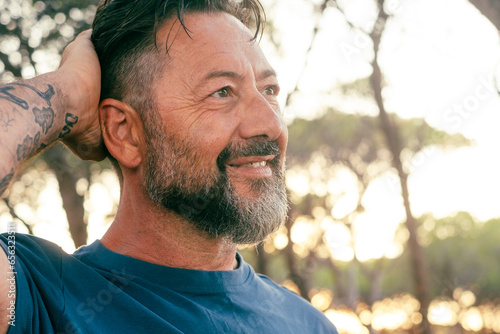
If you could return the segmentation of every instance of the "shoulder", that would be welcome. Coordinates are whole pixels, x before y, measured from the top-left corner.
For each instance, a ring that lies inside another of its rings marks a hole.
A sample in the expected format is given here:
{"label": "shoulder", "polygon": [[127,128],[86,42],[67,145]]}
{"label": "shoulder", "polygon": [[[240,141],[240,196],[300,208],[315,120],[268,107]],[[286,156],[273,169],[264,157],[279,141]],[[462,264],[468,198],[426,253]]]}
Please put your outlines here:
{"label": "shoulder", "polygon": [[9,232],[7,233],[0,234],[0,244],[8,256],[14,257],[20,261],[34,264],[42,262],[55,264],[60,262],[62,256],[67,255],[58,245],[44,239],[30,235]]}
{"label": "shoulder", "polygon": [[0,321],[0,333],[4,333],[10,326],[21,332],[28,332],[31,325],[37,313],[34,307],[34,300],[38,301],[37,297],[46,292],[54,302],[63,305],[62,300],[56,291],[60,291],[60,267],[62,250],[56,245],[45,240],[35,237],[11,231],[0,235],[0,244],[4,252],[0,251],[0,275],[3,279],[0,288],[1,295],[0,302],[2,321]]}
{"label": "shoulder", "polygon": [[[29,292],[38,291],[39,288],[49,286],[53,288],[60,289],[62,285],[61,280],[62,267],[63,257],[71,257],[57,245],[49,241],[34,236],[18,233],[5,233],[0,235],[0,244],[7,256],[7,264],[10,271],[14,273],[16,277],[17,291],[18,295]],[[26,289],[25,292],[20,290]]]}
{"label": "shoulder", "polygon": [[[49,241],[33,236],[20,233],[5,233],[0,235],[0,244],[7,256],[8,264],[11,271],[15,272],[17,285],[22,285],[24,280],[26,283],[39,281],[49,283],[54,286],[61,286],[60,282],[63,257],[71,257],[63,251],[59,246]],[[34,283],[36,287],[40,285]],[[20,287],[17,288],[19,293]]]}
{"label": "shoulder", "polygon": [[54,243],[36,236],[23,233],[19,233],[14,231],[8,231],[10,232],[1,233],[0,236],[0,240],[15,240],[20,243],[25,244],[38,244],[45,247],[58,248],[60,249],[60,247]]}
{"label": "shoulder", "polygon": [[[15,326],[16,332],[30,332],[35,329],[32,324],[36,324],[36,332],[53,332],[52,325],[58,323],[66,307],[66,300],[64,295],[65,287],[69,284],[65,280],[65,273],[72,268],[77,260],[73,256],[66,253],[57,245],[49,241],[33,236],[20,233],[5,233],[0,235],[0,244],[7,256],[7,263],[3,257],[3,270],[15,279],[15,298],[0,300],[0,306],[10,303],[15,303],[14,313],[9,323],[12,327]],[[4,323],[0,321],[0,333],[2,333]],[[81,275],[81,282],[85,281],[85,276]],[[3,295],[8,296],[4,291]]]}

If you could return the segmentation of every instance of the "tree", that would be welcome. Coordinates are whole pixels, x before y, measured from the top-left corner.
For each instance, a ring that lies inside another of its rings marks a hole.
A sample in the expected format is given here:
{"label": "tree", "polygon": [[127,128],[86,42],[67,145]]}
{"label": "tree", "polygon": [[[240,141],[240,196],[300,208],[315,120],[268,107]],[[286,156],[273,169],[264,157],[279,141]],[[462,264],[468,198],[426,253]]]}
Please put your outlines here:
{"label": "tree", "polygon": [[472,290],[478,299],[487,302],[500,294],[500,289],[497,283],[500,278],[499,260],[500,248],[497,238],[500,228],[499,219],[493,219],[486,222],[479,221],[466,212],[458,212],[455,216],[437,219],[429,215],[421,218],[427,227],[424,238],[428,244],[426,250],[434,277],[433,282],[433,296],[451,296],[456,288]]}
{"label": "tree", "polygon": [[408,174],[403,168],[403,164],[401,155],[403,147],[401,141],[399,128],[395,126],[391,116],[387,113],[382,95],[383,83],[383,75],[378,60],[380,44],[383,32],[389,16],[385,11],[384,6],[385,0],[378,0],[378,6],[379,14],[374,28],[370,35],[373,42],[374,56],[372,63],[373,72],[370,78],[370,82],[379,111],[379,117],[384,134],[386,138],[387,144],[391,152],[393,165],[397,172],[400,182],[406,217],[406,226],[409,232],[408,248],[410,252],[415,285],[415,293],[421,305],[421,311],[424,320],[422,324],[422,328],[423,332],[428,332],[429,325],[426,318],[427,312],[430,302],[430,298],[428,288],[428,270],[425,262],[424,253],[422,248],[418,241],[417,228],[416,220],[411,210],[408,186]]}
{"label": "tree", "polygon": [[[391,157],[386,150],[383,132],[380,128],[378,119],[370,116],[363,116],[343,113],[330,108],[322,117],[309,121],[297,118],[289,127],[290,141],[288,152],[288,163],[295,168],[299,167],[307,172],[312,164],[316,163],[319,158],[321,162],[321,173],[310,173],[310,183],[327,183],[336,177],[335,173],[340,168],[346,168],[356,180],[357,199],[351,211],[334,219],[342,222],[351,230],[355,218],[364,211],[363,202],[363,197],[367,189],[373,181],[391,171]],[[401,141],[403,145],[413,156],[430,146],[451,147],[458,147],[469,142],[461,135],[450,135],[442,131],[434,129],[422,120],[414,119],[407,120],[393,116],[394,121],[401,130]],[[335,204],[344,194],[339,194],[337,198],[330,193],[326,193],[322,196],[311,194],[292,204],[292,208],[298,214],[313,217],[315,208],[319,206],[329,212],[335,209]],[[368,276],[376,277],[377,273],[370,271],[369,267],[359,264]],[[341,287],[335,291],[342,291]]]}
{"label": "tree", "polygon": [[[352,167],[351,171],[360,182],[358,198],[362,198],[363,192],[363,185],[370,176],[365,172],[374,170],[363,158],[368,159],[373,152],[369,148],[381,142],[384,148],[378,152],[392,157],[383,161],[391,167],[385,167],[395,172],[401,192],[401,196],[406,217],[405,224],[410,236],[407,245],[412,263],[413,277],[415,281],[414,290],[421,304],[421,313],[425,318],[430,300],[427,266],[425,262],[424,251],[418,241],[417,220],[411,210],[408,185],[408,178],[411,171],[410,165],[413,157],[424,148],[434,145],[433,141],[447,136],[445,132],[431,134],[425,130],[429,126],[421,120],[414,120],[413,128],[401,124],[395,115],[388,112],[385,103],[382,92],[386,84],[378,59],[386,24],[392,17],[385,11],[391,6],[383,1],[375,1],[377,9],[373,24],[368,27],[359,27],[349,20],[349,16],[344,13],[343,7],[348,2],[332,1],[325,3],[328,7],[333,3],[345,19],[352,29],[369,39],[373,47],[373,58],[369,61],[373,71],[364,83],[359,82],[358,88],[365,93],[364,97],[374,102],[378,111],[378,129],[377,136],[364,141],[359,147],[355,147],[358,138],[353,136],[351,145],[356,149],[366,153],[365,157],[348,156],[349,149],[345,147],[341,150],[335,147],[330,150],[324,139],[335,135],[330,134],[336,129],[340,131],[351,128],[338,120],[337,127],[333,125],[321,131],[323,124],[330,124],[322,116],[315,125],[314,130],[308,132],[304,131],[308,135],[299,137],[295,143],[293,140],[292,125],[290,135],[289,155],[293,155],[294,146],[301,145],[306,148],[301,152],[297,152],[298,156],[313,152],[318,156],[329,157],[325,152],[335,151],[338,156],[344,154],[348,157],[343,159],[343,166]],[[317,196],[309,195],[304,198],[304,203],[294,203],[292,210],[298,206],[302,206],[297,215],[292,212],[292,216],[300,216],[300,212],[312,216],[311,210],[324,205],[325,201]],[[420,141],[407,140],[409,134],[427,139]],[[318,31],[318,24],[313,31],[309,52]],[[324,10],[322,2],[318,7],[317,13],[321,14]],[[286,100],[287,104],[293,103],[292,95],[288,95]],[[422,330],[428,330],[429,326],[424,320]],[[297,84],[290,94],[295,94],[299,89]],[[287,234],[294,225],[289,223]],[[289,159],[289,165],[293,166],[293,159]],[[357,209],[362,212],[362,205],[358,205]],[[462,136],[462,141],[460,145],[466,142]],[[326,167],[332,162],[328,160]],[[326,171],[325,163],[322,167]],[[353,216],[344,218],[353,219]],[[307,147],[307,142],[312,144]],[[325,117],[331,117],[332,113]],[[327,213],[330,208],[326,207]]]}
{"label": "tree", "polygon": [[351,27],[369,36],[372,41],[374,54],[371,64],[372,68],[372,73],[370,76],[370,85],[379,113],[380,126],[383,131],[387,146],[392,156],[392,166],[397,172],[399,178],[406,217],[406,226],[409,232],[408,248],[411,255],[414,282],[416,295],[421,305],[421,310],[424,320],[421,327],[423,332],[428,332],[429,328],[426,318],[427,311],[430,301],[428,287],[428,275],[423,250],[418,240],[416,220],[412,212],[409,199],[408,181],[408,173],[404,169],[401,155],[404,147],[401,139],[400,130],[394,121],[393,116],[388,113],[386,109],[382,93],[384,83],[382,71],[378,62],[379,51],[385,27],[387,22],[390,17],[386,11],[384,0],[377,0],[376,4],[378,14],[372,28],[366,30],[359,28],[353,23],[349,19],[345,13],[343,7],[336,1],[337,7]]}

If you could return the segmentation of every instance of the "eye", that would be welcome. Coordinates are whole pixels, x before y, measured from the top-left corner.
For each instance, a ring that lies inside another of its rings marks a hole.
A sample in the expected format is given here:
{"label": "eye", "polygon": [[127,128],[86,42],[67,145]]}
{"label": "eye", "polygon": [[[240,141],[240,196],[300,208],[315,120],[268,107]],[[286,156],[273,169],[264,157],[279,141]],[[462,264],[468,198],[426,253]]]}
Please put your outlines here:
{"label": "eye", "polygon": [[268,95],[277,96],[279,92],[279,87],[276,85],[272,85],[267,87],[266,87],[263,92],[263,94]]}
{"label": "eye", "polygon": [[228,87],[224,87],[213,93],[211,95],[215,97],[221,98],[225,98],[229,96],[230,88]]}

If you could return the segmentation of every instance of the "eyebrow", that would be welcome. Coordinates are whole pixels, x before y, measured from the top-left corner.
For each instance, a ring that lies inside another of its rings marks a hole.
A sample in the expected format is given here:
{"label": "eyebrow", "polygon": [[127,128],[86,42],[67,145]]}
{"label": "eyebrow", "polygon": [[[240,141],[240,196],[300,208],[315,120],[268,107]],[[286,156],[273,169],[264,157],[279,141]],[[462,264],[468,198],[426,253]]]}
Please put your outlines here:
{"label": "eyebrow", "polygon": [[[213,71],[209,73],[203,78],[203,81],[207,81],[213,78],[223,77],[227,77],[232,78],[238,80],[243,80],[244,76],[238,73],[231,71]],[[269,69],[262,72],[258,75],[257,81],[261,81],[269,77],[273,76],[277,77],[277,73],[272,69]]]}
{"label": "eyebrow", "polygon": [[237,73],[232,71],[213,71],[209,73],[203,78],[203,81],[207,81],[214,78],[223,77],[227,77],[239,80],[241,80],[243,79],[243,75]]}
{"label": "eyebrow", "polygon": [[268,78],[268,77],[272,77],[272,76],[276,77],[278,76],[275,70],[271,69],[268,69],[259,74],[257,81],[261,81]]}

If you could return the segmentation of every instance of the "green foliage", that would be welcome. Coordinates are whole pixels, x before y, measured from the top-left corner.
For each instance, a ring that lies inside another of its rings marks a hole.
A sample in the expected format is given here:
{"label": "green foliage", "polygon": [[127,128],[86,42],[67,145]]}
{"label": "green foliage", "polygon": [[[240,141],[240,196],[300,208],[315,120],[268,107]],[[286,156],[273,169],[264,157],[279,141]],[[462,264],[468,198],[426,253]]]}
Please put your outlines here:
{"label": "green foliage", "polygon": [[[500,219],[491,220],[485,223],[476,222],[468,213],[460,213],[455,216],[436,220],[436,227],[437,235],[426,249],[430,263],[431,271],[434,275],[435,293],[442,293],[456,287],[465,287],[472,290],[479,299],[486,299],[500,295],[500,287],[498,283],[500,279],[500,244],[497,239],[500,234]],[[440,231],[444,228],[448,231],[448,235]],[[449,227],[455,227],[455,231]]]}
{"label": "green foliage", "polygon": [[[358,180],[359,194],[360,200],[371,182],[385,172],[390,171],[392,164],[392,157],[387,148],[385,137],[378,117],[366,115],[347,114],[334,109],[329,109],[320,117],[313,120],[295,119],[289,127],[288,162],[290,166],[308,171],[311,180],[321,180],[325,182],[336,175],[331,173],[332,166],[343,165],[355,174]],[[367,263],[352,262],[347,265],[334,260],[337,271],[333,278],[328,279],[323,270],[332,272],[330,267],[316,266],[312,279],[316,287],[325,285],[334,286],[338,299],[343,290],[352,289],[352,285],[356,284],[357,291],[363,300],[369,302],[375,299],[398,294],[413,290],[413,272],[407,248],[400,257],[392,260],[384,259],[373,260]],[[410,163],[416,154],[431,146],[443,149],[454,148],[470,144],[468,140],[460,134],[452,135],[432,127],[422,119],[406,119],[391,115],[394,126],[398,128],[401,144],[403,148],[401,159]],[[474,251],[470,249],[468,254],[462,250],[453,248],[442,250],[438,255],[431,253],[435,250],[431,247],[427,252],[431,258],[431,272],[435,272],[430,279],[434,296],[440,295],[451,277],[445,264],[453,263],[452,272],[466,273],[466,267],[457,262],[460,258],[452,259],[451,254],[462,251],[464,258],[472,260]],[[309,194],[299,197],[292,194],[293,208],[302,215],[313,216],[312,209],[320,206],[330,212],[332,203],[328,195]],[[370,98],[371,89],[367,80],[360,80],[351,86],[346,88],[346,92],[352,89],[359,90],[355,94]],[[453,223],[453,230],[464,231],[472,225],[469,218],[459,216]],[[479,281],[477,277],[464,276],[464,280],[459,283],[469,287]],[[310,165],[318,162],[318,156],[323,157],[319,173],[311,173]],[[352,282],[348,266],[356,266],[356,282]],[[476,264],[471,264],[472,271],[485,273]],[[361,200],[353,213],[364,211]],[[429,235],[427,244],[441,241]],[[345,216],[345,223],[349,226],[354,216]],[[345,294],[344,301],[350,300]],[[441,247],[436,243],[432,247]],[[381,286],[377,284],[379,277]]]}
{"label": "green foliage", "polygon": [[317,288],[319,289],[324,288],[330,288],[335,285],[335,280],[336,278],[334,274],[330,268],[326,266],[322,265],[317,265],[319,266],[316,266],[312,280],[313,285]]}
{"label": "green foliage", "polygon": [[378,125],[373,117],[353,115],[340,112],[336,110],[330,109],[322,117],[309,121],[302,119],[297,119],[289,126],[289,142],[288,157],[294,162],[303,163],[310,159],[314,152],[320,152],[333,162],[344,161],[349,161],[350,156],[357,153],[363,157],[363,161],[370,163],[377,159],[377,150],[383,147],[383,138],[378,129]]}
{"label": "green foliage", "polygon": [[289,278],[290,273],[285,259],[284,254],[277,253],[273,255],[268,255],[269,261],[267,271],[268,269],[268,275],[278,282],[283,282]]}
{"label": "green foliage", "polygon": [[[347,114],[330,108],[323,116],[313,120],[296,119],[289,127],[289,144],[288,155],[290,162],[302,164],[309,160],[315,152],[320,152],[333,163],[340,162],[358,161],[369,164],[379,161],[387,157],[385,140],[377,117],[361,115]],[[469,144],[468,140],[460,134],[451,135],[443,131],[437,130],[421,119],[405,119],[392,115],[400,131],[403,146],[414,155],[426,147],[432,145],[443,147],[458,147]]]}
{"label": "green foliage", "polygon": [[399,294],[405,292],[412,291],[413,287],[413,274],[410,262],[409,252],[406,248],[404,252],[400,257],[392,260],[390,264],[384,273],[382,279],[382,290],[384,296],[391,296]]}
{"label": "green foliage", "polygon": [[[425,252],[430,274],[430,285],[433,298],[441,296],[452,297],[455,289],[460,288],[473,291],[479,300],[491,300],[500,295],[500,244],[497,239],[500,234],[500,219],[496,219],[483,223],[478,221],[467,212],[460,212],[453,216],[437,219],[428,214],[419,219],[421,227],[420,233],[426,245]],[[384,273],[383,284],[384,295],[392,295],[411,290],[411,271],[409,254],[406,250],[401,257],[393,261],[388,270]]]}
{"label": "green foliage", "polygon": [[425,148],[425,147],[433,145],[446,149],[451,148],[456,148],[470,144],[470,141],[462,135],[458,133],[454,134],[450,134],[444,131],[438,130],[432,127],[422,119],[409,119],[395,118],[400,132],[404,147],[414,153],[417,153]]}
{"label": "green foliage", "polygon": [[369,77],[366,77],[359,79],[347,84],[342,85],[341,90],[342,88],[342,93],[346,96],[354,96],[357,98],[363,98],[372,99],[373,95],[373,91],[371,86]]}

